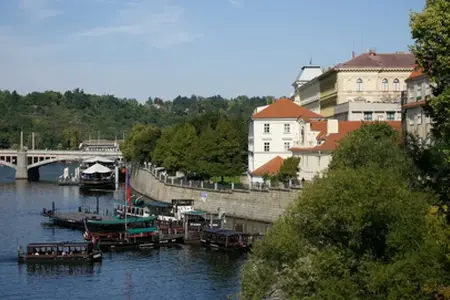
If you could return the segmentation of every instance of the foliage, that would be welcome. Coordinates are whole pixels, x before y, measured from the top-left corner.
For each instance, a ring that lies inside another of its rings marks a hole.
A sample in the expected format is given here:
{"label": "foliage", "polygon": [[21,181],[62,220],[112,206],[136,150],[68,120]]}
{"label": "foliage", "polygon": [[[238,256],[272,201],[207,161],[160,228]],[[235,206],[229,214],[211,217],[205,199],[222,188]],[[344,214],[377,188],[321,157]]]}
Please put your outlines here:
{"label": "foliage", "polygon": [[148,124],[137,124],[133,126],[133,127],[128,137],[121,145],[121,149],[122,153],[127,160],[140,162],[151,161],[153,151],[155,149],[157,140],[161,137],[161,130],[154,125]]}
{"label": "foliage", "polygon": [[448,48],[450,44],[450,2],[447,0],[427,0],[425,7],[422,12],[412,12],[410,23],[412,37],[415,43],[410,48],[416,59],[419,67],[423,68],[424,73],[428,75],[432,82],[436,83],[435,95],[439,95],[442,91],[450,86],[450,57]]}
{"label": "foliage", "polygon": [[[450,86],[446,89],[439,95],[430,99],[427,104],[432,113],[433,122],[432,133],[435,138],[443,141],[450,142]],[[450,153],[447,148],[445,152],[448,161],[450,161]],[[450,52],[449,55],[450,58]]]}
{"label": "foliage", "polygon": [[[234,121],[222,115],[212,114],[200,115],[199,118],[191,119],[186,123],[164,129],[160,140],[158,141],[154,152],[153,163],[164,167],[170,172],[181,171],[187,174],[194,174],[205,179],[213,177],[221,177],[222,183],[225,177],[231,177],[240,175],[245,169],[246,165],[246,156],[242,155],[243,150],[246,155],[246,149],[247,145],[246,140],[247,132],[244,130],[238,131]],[[245,139],[241,136],[245,135]]]}
{"label": "foliage", "polygon": [[392,168],[385,168],[375,165],[368,165],[356,169],[346,168],[330,170],[325,178],[318,179],[304,190],[299,200],[294,203],[287,213],[274,224],[263,241],[256,244],[248,263],[244,266],[242,278],[242,296],[246,299],[260,299],[273,289],[280,288],[289,299],[427,299],[450,282],[448,271],[449,228],[442,218],[428,212],[428,203],[433,202],[432,197],[427,194],[411,190],[403,177],[397,172],[392,172]]}
{"label": "foliage", "polygon": [[277,176],[278,180],[282,182],[286,182],[293,178],[297,178],[297,173],[298,175],[299,169],[300,157],[296,157],[292,156],[290,157],[285,159],[278,172]]}
{"label": "foliage", "polygon": [[[80,89],[76,89],[62,93],[51,91],[30,93],[26,95],[20,95],[14,91],[0,91],[0,110],[2,114],[0,121],[0,148],[8,148],[20,143],[20,130],[23,129],[25,146],[31,148],[31,133],[35,132],[36,147],[41,149],[50,148],[77,148],[80,142],[84,140],[100,138],[113,140],[117,137],[130,136],[129,132],[134,124],[152,124],[161,128],[185,122],[203,115],[220,113],[234,119],[245,119],[249,117],[257,106],[265,105],[269,98],[240,96],[232,99],[225,99],[220,96],[206,97],[195,96],[187,97],[178,97],[172,101],[165,101],[157,97],[148,99],[145,103],[141,103],[134,99],[120,98],[110,95],[99,95],[89,94]],[[243,122],[238,121],[239,126],[243,126]],[[241,130],[246,130],[246,125]]]}
{"label": "foliage", "polygon": [[394,166],[401,172],[408,174],[412,172],[412,165],[401,146],[399,133],[386,123],[382,122],[363,124],[359,129],[349,133],[344,138],[340,140],[338,147],[332,152],[332,160],[329,166],[329,170],[340,168],[357,168],[374,164],[382,168]]}

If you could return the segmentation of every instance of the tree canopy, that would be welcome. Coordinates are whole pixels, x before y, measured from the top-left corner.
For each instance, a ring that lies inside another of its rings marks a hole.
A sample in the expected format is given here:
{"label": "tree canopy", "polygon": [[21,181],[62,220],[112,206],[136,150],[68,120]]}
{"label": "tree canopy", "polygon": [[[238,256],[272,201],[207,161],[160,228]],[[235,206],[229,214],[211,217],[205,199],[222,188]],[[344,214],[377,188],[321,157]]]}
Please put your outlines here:
{"label": "tree canopy", "polygon": [[20,130],[23,129],[25,146],[31,147],[31,133],[36,132],[36,147],[41,149],[48,148],[76,148],[82,140],[95,139],[100,135],[100,139],[121,139],[123,135],[129,136],[131,128],[136,124],[152,124],[161,128],[176,124],[183,123],[190,119],[209,114],[221,114],[235,118],[247,119],[257,106],[265,105],[272,97],[253,97],[241,96],[230,99],[226,99],[220,96],[204,97],[193,95],[189,97],[178,96],[172,101],[166,101],[157,97],[140,102],[135,99],[121,98],[110,95],[101,95],[89,94],[80,89],[76,89],[62,93],[53,91],[37,92],[21,95],[14,91],[0,91],[0,110],[2,114],[0,121],[0,148],[8,148],[18,144],[20,139]]}
{"label": "tree canopy", "polygon": [[242,295],[244,299],[261,299],[274,291],[280,292],[288,299],[427,299],[448,294],[450,281],[449,264],[449,237],[450,229],[441,211],[432,206],[437,200],[434,194],[411,189],[411,176],[406,170],[411,163],[405,151],[399,146],[397,133],[383,124],[369,124],[362,127],[345,137],[333,154],[333,164],[323,178],[318,178],[303,190],[300,196],[280,219],[276,221],[263,240],[257,243],[242,273]]}

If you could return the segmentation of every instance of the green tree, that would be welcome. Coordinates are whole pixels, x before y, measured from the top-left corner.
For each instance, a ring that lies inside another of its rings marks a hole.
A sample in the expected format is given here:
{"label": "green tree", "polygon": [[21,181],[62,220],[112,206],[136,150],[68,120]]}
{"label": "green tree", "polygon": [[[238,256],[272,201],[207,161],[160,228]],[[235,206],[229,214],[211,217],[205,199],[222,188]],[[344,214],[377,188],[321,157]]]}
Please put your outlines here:
{"label": "green tree", "polygon": [[155,148],[153,152],[151,162],[156,165],[161,166],[162,166],[164,161],[169,153],[173,137],[175,134],[179,126],[170,126],[163,129],[161,135],[160,139],[157,140]]}
{"label": "green tree", "polygon": [[152,161],[152,154],[156,146],[157,141],[161,136],[161,130],[154,125],[150,124],[135,124],[130,133],[126,139],[121,145],[121,150],[125,158],[130,161],[136,161],[141,163],[149,161]]}
{"label": "green tree", "polygon": [[428,75],[430,80],[436,84],[435,95],[439,95],[443,91],[450,86],[450,56],[448,48],[450,44],[450,2],[447,0],[427,0],[425,7],[422,12],[412,12],[410,18],[410,24],[412,36],[414,43],[410,48],[415,56],[418,66],[422,68],[424,73]]}
{"label": "green tree", "polygon": [[297,178],[298,176],[300,160],[300,157],[296,157],[292,156],[290,157],[285,159],[282,164],[277,175],[278,179],[282,182],[286,182],[290,180],[290,179]]}
{"label": "green tree", "polygon": [[345,168],[357,168],[369,165],[375,164],[381,167],[386,167],[397,166],[402,172],[409,173],[412,167],[404,150],[400,147],[401,143],[399,133],[386,123],[382,122],[367,124],[362,124],[359,129],[349,133],[344,138],[339,141],[339,145],[332,154],[332,160],[328,169]]}
{"label": "green tree", "polygon": [[447,271],[449,264],[449,228],[441,216],[429,213],[429,204],[435,201],[429,194],[418,192],[410,189],[403,176],[391,168],[369,165],[355,169],[347,168],[330,170],[326,177],[318,179],[311,185],[305,188],[301,195],[284,216],[277,220],[264,239],[255,245],[253,252],[243,271],[242,280],[243,299],[261,299],[273,290],[282,291],[286,299],[431,299],[441,288],[450,285],[450,275]]}

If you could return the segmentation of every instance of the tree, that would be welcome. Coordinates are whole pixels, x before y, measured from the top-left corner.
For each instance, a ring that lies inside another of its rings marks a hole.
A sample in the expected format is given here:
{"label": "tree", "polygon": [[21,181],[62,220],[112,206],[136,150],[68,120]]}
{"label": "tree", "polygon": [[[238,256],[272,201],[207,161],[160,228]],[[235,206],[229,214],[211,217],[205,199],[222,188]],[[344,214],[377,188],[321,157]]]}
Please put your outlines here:
{"label": "tree", "polygon": [[382,122],[368,124],[364,124],[358,129],[348,134],[339,141],[339,145],[332,154],[332,160],[328,169],[348,168],[357,168],[374,164],[383,168],[386,167],[396,166],[397,169],[405,174],[409,174],[412,170],[412,164],[409,160],[404,150],[400,148],[400,137],[399,133],[386,123]]}
{"label": "tree", "polygon": [[299,200],[295,201],[284,216],[277,220],[263,240],[254,246],[253,252],[243,270],[242,279],[242,295],[244,299],[261,299],[273,290],[280,290],[287,299],[430,299],[450,285],[450,275],[447,271],[449,264],[449,228],[442,217],[429,209],[429,203],[435,202],[432,195],[411,190],[401,174],[392,171],[395,167],[381,167],[374,164],[356,168],[331,169],[324,178],[320,178],[303,190]]}
{"label": "tree", "polygon": [[448,48],[450,44],[450,2],[447,0],[427,0],[425,7],[422,12],[412,12],[410,18],[410,24],[412,36],[414,43],[410,48],[415,56],[418,66],[422,68],[424,73],[436,84],[434,92],[436,96],[444,91],[450,84],[450,56]]}
{"label": "tree", "polygon": [[149,161],[152,161],[152,154],[156,146],[158,140],[161,136],[161,130],[154,125],[148,124],[135,124],[132,129],[126,140],[121,144],[121,150],[125,158],[130,161],[136,161],[141,163]]}
{"label": "tree", "polygon": [[278,179],[282,182],[286,182],[290,180],[291,179],[299,177],[297,175],[299,171],[299,167],[300,159],[301,158],[292,156],[290,157],[285,159],[282,164],[277,175]]}

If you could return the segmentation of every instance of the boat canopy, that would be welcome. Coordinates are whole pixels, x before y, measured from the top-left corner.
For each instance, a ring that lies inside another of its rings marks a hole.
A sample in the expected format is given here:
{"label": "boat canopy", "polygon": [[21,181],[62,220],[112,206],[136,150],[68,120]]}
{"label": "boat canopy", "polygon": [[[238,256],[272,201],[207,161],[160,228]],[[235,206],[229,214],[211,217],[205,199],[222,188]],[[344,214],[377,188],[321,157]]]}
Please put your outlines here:
{"label": "boat canopy", "polygon": [[26,246],[28,247],[54,247],[58,246],[63,247],[79,247],[88,246],[92,243],[90,242],[71,242],[65,241],[67,242],[51,242],[31,243]]}
{"label": "boat canopy", "polygon": [[196,210],[192,210],[190,211],[185,211],[181,212],[181,214],[186,215],[198,215],[202,216],[207,214],[207,212],[203,211]]}
{"label": "boat canopy", "polygon": [[150,227],[146,228],[133,228],[128,230],[127,233],[132,234],[149,233],[157,231],[157,227]]}
{"label": "boat canopy", "polygon": [[87,163],[92,163],[96,162],[105,163],[114,163],[114,161],[108,158],[99,156],[95,156],[87,159],[82,162]]}
{"label": "boat canopy", "polygon": [[111,173],[112,171],[112,170],[98,163],[97,163],[92,166],[81,172],[84,174],[105,173]]}
{"label": "boat canopy", "polygon": [[103,225],[116,225],[125,224],[125,220],[127,224],[134,223],[139,223],[153,221],[157,219],[157,217],[155,216],[150,216],[148,217],[133,217],[125,219],[126,218],[121,219],[101,220],[87,220],[88,224]]}

